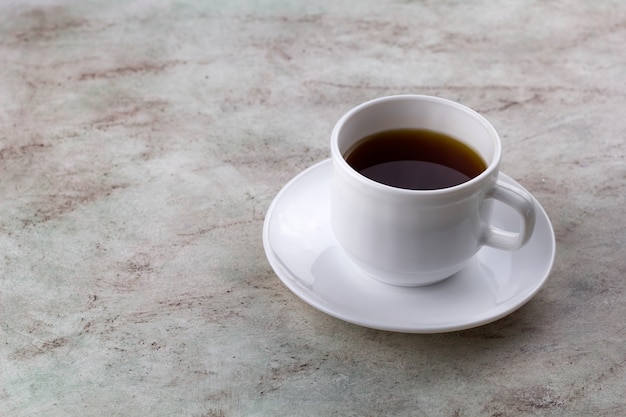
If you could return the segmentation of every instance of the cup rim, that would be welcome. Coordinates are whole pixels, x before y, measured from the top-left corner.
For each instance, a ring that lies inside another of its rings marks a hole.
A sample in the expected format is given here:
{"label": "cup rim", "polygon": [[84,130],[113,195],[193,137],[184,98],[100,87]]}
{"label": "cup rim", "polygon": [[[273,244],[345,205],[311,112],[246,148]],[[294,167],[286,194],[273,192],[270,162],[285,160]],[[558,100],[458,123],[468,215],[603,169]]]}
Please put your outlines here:
{"label": "cup rim", "polygon": [[[336,123],[331,133],[331,159],[352,177],[364,185],[377,188],[383,191],[400,193],[406,195],[439,195],[453,193],[466,190],[472,188],[497,172],[501,158],[501,140],[496,130],[486,118],[474,110],[460,103],[441,97],[417,94],[401,94],[375,98],[362,103],[354,107],[344,114]],[[449,187],[430,190],[409,189],[392,186],[375,181],[361,174],[349,165],[340,151],[338,141],[339,134],[342,128],[351,117],[367,108],[389,101],[405,101],[403,100],[437,102],[457,109],[469,114],[483,124],[495,140],[495,149],[493,158],[485,170],[475,177],[463,183]]]}

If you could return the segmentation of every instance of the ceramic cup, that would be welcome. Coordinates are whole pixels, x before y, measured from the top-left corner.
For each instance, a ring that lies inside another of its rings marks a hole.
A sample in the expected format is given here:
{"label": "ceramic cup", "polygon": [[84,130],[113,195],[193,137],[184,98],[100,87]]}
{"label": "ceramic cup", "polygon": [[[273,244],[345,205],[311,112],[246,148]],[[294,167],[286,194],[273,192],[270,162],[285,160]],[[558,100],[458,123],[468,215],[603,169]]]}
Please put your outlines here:
{"label": "ceramic cup", "polygon": [[[458,103],[441,98],[419,95],[400,95],[374,99],[352,109],[337,122],[331,134],[332,184],[331,211],[331,226],[337,240],[350,259],[368,275],[387,283],[402,286],[419,286],[438,282],[460,271],[483,245],[511,251],[519,249],[527,242],[534,228],[535,210],[532,197],[524,190],[498,181],[501,147],[499,136],[491,124],[476,112]],[[412,190],[393,187],[376,182],[355,171],[346,161],[344,155],[360,139],[378,132],[399,128],[428,129],[449,135],[465,143],[482,157],[488,166],[481,174],[466,182],[452,187],[432,190]],[[500,229],[491,224],[491,209],[493,200],[501,201],[518,212],[521,219],[521,230],[508,231]]]}

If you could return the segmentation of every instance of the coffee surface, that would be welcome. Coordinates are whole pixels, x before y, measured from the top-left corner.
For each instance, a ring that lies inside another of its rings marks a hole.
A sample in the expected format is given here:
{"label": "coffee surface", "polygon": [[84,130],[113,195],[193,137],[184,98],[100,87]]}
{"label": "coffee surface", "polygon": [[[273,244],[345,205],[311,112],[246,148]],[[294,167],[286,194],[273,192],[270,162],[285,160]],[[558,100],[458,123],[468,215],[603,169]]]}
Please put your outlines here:
{"label": "coffee surface", "polygon": [[395,129],[380,132],[364,138],[357,142],[345,155],[346,160],[351,167],[363,175],[380,183],[399,188],[419,190],[431,190],[451,187],[465,182],[477,176],[486,169],[486,164],[478,154],[468,146],[455,138],[434,131],[419,129]]}

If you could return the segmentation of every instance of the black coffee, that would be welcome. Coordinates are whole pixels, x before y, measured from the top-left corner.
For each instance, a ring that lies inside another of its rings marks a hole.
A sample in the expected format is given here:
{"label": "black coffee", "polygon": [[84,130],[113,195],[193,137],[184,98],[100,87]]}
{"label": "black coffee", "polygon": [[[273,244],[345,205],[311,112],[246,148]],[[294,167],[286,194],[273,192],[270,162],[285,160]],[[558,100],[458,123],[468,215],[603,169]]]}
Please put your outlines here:
{"label": "black coffee", "polygon": [[346,161],[357,171],[369,178],[380,183],[399,188],[419,190],[430,190],[451,187],[467,181],[477,176],[486,169],[486,164],[478,154],[465,144],[445,134],[423,129],[396,129],[377,133],[362,139],[345,154]]}

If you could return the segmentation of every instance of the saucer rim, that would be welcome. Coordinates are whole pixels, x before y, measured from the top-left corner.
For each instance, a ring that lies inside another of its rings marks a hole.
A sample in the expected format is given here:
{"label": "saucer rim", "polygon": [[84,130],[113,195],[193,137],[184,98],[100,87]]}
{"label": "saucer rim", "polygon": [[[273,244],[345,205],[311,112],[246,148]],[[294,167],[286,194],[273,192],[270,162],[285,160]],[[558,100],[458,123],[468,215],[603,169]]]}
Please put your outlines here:
{"label": "saucer rim", "polygon": [[372,329],[395,332],[421,334],[445,333],[470,329],[491,323],[511,314],[529,302],[540,291],[547,281],[554,265],[556,250],[556,241],[553,226],[547,213],[536,198],[520,184],[512,178],[502,172],[499,173],[500,178],[510,182],[524,189],[531,195],[539,215],[546,221],[550,239],[548,247],[550,251],[549,259],[543,269],[543,277],[537,280],[535,287],[523,298],[513,303],[495,314],[490,314],[495,308],[489,309],[473,319],[465,322],[443,323],[438,323],[431,325],[426,325],[422,323],[418,326],[395,325],[391,323],[373,323],[369,320],[356,317],[335,310],[317,301],[299,288],[300,284],[290,271],[285,271],[282,263],[274,253],[269,236],[269,228],[273,212],[284,194],[301,178],[324,165],[331,164],[331,159],[327,158],[308,167],[297,174],[286,183],[275,196],[267,210],[263,225],[263,244],[266,257],[275,274],[287,288],[299,298],[316,309],[333,317],[349,323]]}

